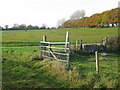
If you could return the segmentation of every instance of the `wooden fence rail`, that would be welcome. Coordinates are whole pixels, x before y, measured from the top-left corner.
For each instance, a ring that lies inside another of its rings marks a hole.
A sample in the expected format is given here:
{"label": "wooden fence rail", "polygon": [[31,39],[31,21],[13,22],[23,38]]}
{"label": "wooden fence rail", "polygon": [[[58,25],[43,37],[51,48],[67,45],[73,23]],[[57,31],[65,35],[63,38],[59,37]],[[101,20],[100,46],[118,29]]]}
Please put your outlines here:
{"label": "wooden fence rail", "polygon": [[70,64],[70,47],[69,36],[69,32],[67,32],[66,35],[66,42],[46,42],[46,36],[43,36],[43,41],[40,41],[40,57],[46,58],[53,59],[60,61],[67,62],[67,67],[69,70]]}

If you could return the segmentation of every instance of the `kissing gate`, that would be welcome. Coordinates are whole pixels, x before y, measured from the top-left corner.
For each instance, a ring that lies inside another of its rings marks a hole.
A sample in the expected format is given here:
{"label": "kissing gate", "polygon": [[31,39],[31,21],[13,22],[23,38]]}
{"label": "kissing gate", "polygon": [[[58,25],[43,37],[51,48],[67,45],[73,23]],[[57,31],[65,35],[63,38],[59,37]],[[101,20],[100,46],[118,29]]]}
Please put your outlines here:
{"label": "kissing gate", "polygon": [[69,37],[69,33],[67,30],[66,37],[66,42],[46,42],[46,36],[43,36],[43,41],[40,41],[40,57],[46,57],[44,58],[54,59],[60,61],[67,62],[67,67],[69,70],[70,62],[70,46]]}

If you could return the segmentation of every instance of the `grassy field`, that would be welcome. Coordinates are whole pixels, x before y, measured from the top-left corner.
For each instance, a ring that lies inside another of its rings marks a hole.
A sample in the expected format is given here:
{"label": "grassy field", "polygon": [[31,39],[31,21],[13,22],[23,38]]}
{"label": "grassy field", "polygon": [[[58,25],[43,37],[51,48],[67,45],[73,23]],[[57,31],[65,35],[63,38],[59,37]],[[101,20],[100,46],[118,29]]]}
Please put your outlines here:
{"label": "grassy field", "polygon": [[47,41],[65,41],[66,30],[67,31],[71,32],[70,33],[70,42],[73,43],[77,40],[83,40],[83,43],[92,42],[101,42],[101,40],[105,37],[109,37],[107,38],[111,37],[118,36],[118,28],[104,28],[88,29],[81,29],[78,28],[74,29],[67,29],[51,30],[33,30],[23,31],[25,30],[20,31],[14,30],[16,31],[3,31],[2,34],[2,38],[3,46],[7,46],[8,43],[8,46],[21,46],[28,45],[26,46],[31,45],[39,45],[39,43],[42,39],[43,35],[46,35],[47,37]]}
{"label": "grassy field", "polygon": [[118,72],[118,58],[120,59],[115,53],[110,53],[105,57],[100,57],[100,72],[97,76],[95,73],[95,59],[94,55],[91,55],[91,57],[88,55],[81,55],[79,56],[71,55],[71,70],[69,71],[68,72],[65,68],[66,63],[55,61],[57,60],[49,60],[47,59],[43,60],[39,60],[38,56],[37,55],[39,52],[39,47],[35,46],[31,47],[8,47],[2,48],[3,56],[3,62],[2,60],[3,66],[3,74],[2,72],[3,78],[3,88],[50,88],[54,87],[59,88],[65,87],[64,88],[108,88],[114,88],[119,87],[118,81],[119,77]]}
{"label": "grassy field", "polygon": [[[100,42],[104,36],[108,37],[112,37],[117,36],[118,32],[117,28],[102,28],[98,29],[67,29],[55,30],[51,30],[45,31],[47,30],[38,31],[40,30],[21,31],[4,31],[2,32],[3,36],[2,41],[3,41],[2,54],[2,59],[3,57],[2,64],[2,70],[3,70],[2,74],[3,80],[2,79],[3,88],[120,88],[118,80],[120,80],[119,78],[118,67],[118,59],[120,59],[117,52],[111,52],[103,51],[98,53],[107,53],[107,55],[105,56],[99,56],[100,70],[99,74],[97,75],[95,71],[95,59],[94,54],[90,54],[78,53],[78,55],[73,54],[72,53],[70,57],[71,63],[71,70],[68,71],[65,67],[66,67],[66,63],[61,62],[54,60],[50,60],[46,59],[42,60],[38,57],[39,51],[39,46],[35,46],[35,45],[39,45],[39,41],[42,40],[42,35],[46,35],[48,39],[46,40],[51,41],[64,41],[65,39],[65,35],[66,31],[70,31],[71,35],[70,36],[70,40],[71,42],[75,42],[76,38],[78,40],[82,39],[85,42]],[[36,42],[36,44],[33,43]]]}

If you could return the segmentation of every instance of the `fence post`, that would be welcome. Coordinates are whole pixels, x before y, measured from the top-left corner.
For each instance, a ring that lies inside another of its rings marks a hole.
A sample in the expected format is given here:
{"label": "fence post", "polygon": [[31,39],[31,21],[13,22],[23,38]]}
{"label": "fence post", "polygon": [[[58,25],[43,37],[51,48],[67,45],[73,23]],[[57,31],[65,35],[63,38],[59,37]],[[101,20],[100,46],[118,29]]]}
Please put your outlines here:
{"label": "fence post", "polygon": [[[49,43],[49,52],[53,51],[52,50],[51,47],[51,43]],[[49,56],[51,56],[51,53],[49,53]]]}
{"label": "fence post", "polygon": [[[66,41],[65,48],[69,47],[68,46],[69,38],[69,34],[70,34],[67,30],[66,35]],[[67,51],[66,49],[65,52]]]}
{"label": "fence post", "polygon": [[104,47],[106,48],[107,41],[107,37],[104,37],[103,42]]}
{"label": "fence post", "polygon": [[68,52],[67,61],[67,68],[69,71],[70,65],[70,43],[68,43],[69,41],[69,36],[70,34],[67,30],[66,35],[66,39],[65,48],[67,48],[68,46],[69,50],[65,50],[65,52]]}
{"label": "fence post", "polygon": [[96,74],[100,73],[99,72],[99,66],[98,55],[98,51],[95,52],[96,62]]}
{"label": "fence post", "polygon": [[[43,42],[46,42],[46,36],[43,36]],[[46,50],[46,47],[44,47],[44,50]],[[45,43],[44,46],[46,46]]]}
{"label": "fence post", "polygon": [[[43,42],[47,42],[46,41],[46,36],[43,36]],[[46,47],[43,47],[44,50],[46,50]],[[45,43],[42,45],[46,46],[46,44]],[[45,55],[45,52],[42,53]]]}
{"label": "fence post", "polygon": [[41,40],[40,43],[40,49],[39,58],[42,57],[42,52],[41,49],[42,51],[41,44]]}
{"label": "fence post", "polygon": [[43,40],[45,43],[46,39],[46,36],[43,36]]}
{"label": "fence post", "polygon": [[105,37],[105,49],[107,46],[107,37]]}
{"label": "fence post", "polygon": [[70,67],[70,42],[68,45],[69,50],[68,51],[67,62],[68,60],[67,64],[68,62],[67,68],[69,71]]}
{"label": "fence post", "polygon": [[76,40],[76,53],[78,49],[78,40]]}
{"label": "fence post", "polygon": [[83,49],[82,44],[82,40],[80,40],[80,50],[82,50]]}

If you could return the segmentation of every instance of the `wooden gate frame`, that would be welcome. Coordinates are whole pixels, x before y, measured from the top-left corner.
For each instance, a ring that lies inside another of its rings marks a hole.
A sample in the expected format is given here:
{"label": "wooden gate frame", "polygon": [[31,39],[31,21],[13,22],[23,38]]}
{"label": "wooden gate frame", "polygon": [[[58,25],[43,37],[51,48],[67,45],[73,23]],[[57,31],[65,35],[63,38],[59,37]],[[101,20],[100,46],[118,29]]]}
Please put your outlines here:
{"label": "wooden gate frame", "polygon": [[[43,41],[40,41],[40,57],[46,58],[53,59],[60,61],[67,62],[67,67],[69,70],[70,64],[70,46],[69,37],[69,33],[67,30],[66,35],[66,42],[46,42],[46,36],[43,36]],[[66,56],[67,58],[67,60],[58,59],[55,54],[62,55]],[[52,49],[66,50],[65,51],[65,53],[57,52],[53,52]],[[56,47],[52,47],[52,45],[64,45],[65,47],[66,48]],[[46,53],[50,54],[54,57],[51,57],[44,54]]]}

